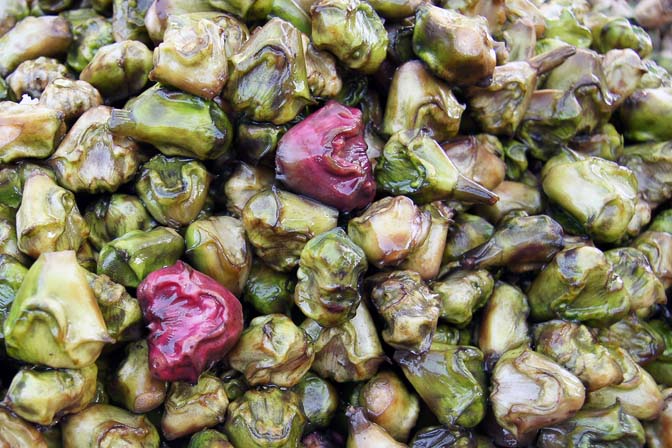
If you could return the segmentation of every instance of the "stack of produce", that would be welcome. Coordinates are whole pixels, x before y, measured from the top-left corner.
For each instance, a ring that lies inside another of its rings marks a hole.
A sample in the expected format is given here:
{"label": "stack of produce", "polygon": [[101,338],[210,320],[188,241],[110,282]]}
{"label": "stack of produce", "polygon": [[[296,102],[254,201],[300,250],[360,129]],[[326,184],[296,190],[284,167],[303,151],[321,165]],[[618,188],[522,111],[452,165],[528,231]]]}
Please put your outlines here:
{"label": "stack of produce", "polygon": [[0,1],[0,446],[14,448],[217,448],[651,447],[672,448],[672,316],[666,295],[672,275],[672,3],[660,0],[4,0]]}

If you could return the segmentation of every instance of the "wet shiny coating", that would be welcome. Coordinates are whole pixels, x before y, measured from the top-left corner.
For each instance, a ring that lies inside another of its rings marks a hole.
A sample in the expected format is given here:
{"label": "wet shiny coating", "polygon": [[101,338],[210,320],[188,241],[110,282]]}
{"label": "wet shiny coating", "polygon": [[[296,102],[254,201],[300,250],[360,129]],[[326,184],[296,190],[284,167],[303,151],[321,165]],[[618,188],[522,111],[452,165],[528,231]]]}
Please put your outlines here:
{"label": "wet shiny coating", "polygon": [[311,197],[340,210],[347,211],[364,207],[373,201],[376,190],[370,162],[366,154],[367,146],[363,134],[362,114],[360,110],[344,106],[334,101],[330,101],[323,107],[289,130],[279,142],[276,157],[276,169],[277,177],[293,190]]}
{"label": "wet shiny coating", "polygon": [[193,269],[179,260],[175,265],[153,272],[139,285],[137,293],[150,333],[148,338],[150,370],[154,377],[166,381],[179,381],[196,382],[200,374],[212,363],[222,358],[233,346],[239,338],[243,328],[243,317],[241,304],[232,293],[211,278]]}

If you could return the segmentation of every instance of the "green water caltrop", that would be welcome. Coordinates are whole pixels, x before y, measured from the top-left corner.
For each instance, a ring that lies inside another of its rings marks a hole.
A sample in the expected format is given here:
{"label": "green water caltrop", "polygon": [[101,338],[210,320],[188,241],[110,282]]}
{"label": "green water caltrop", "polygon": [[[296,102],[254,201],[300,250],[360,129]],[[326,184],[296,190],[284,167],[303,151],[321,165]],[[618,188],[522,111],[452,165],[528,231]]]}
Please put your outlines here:
{"label": "green water caltrop", "polygon": [[20,64],[7,78],[6,82],[14,98],[18,100],[22,98],[24,94],[28,95],[33,98],[40,98],[47,86],[54,80],[71,77],[66,66],[60,63],[58,59],[43,56],[35,59],[28,60]]}
{"label": "green water caltrop", "polygon": [[223,434],[213,429],[206,429],[196,433],[190,438],[188,448],[233,448],[227,437]]}
{"label": "green water caltrop", "polygon": [[597,390],[609,385],[620,383],[623,379],[623,374],[617,361],[608,349],[599,343],[588,327],[573,322],[560,320],[552,320],[533,326],[533,333],[536,351],[550,358],[577,376],[586,386],[588,391]]}
{"label": "green water caltrop", "polygon": [[498,200],[497,196],[476,182],[463,175],[428,131],[424,130],[401,131],[392,136],[385,146],[381,157],[378,161],[375,171],[376,180],[380,189],[392,195],[407,195],[419,203],[424,203],[440,200],[452,199],[493,204]]}
{"label": "green water caltrop", "polygon": [[530,106],[539,76],[553,69],[575,53],[575,48],[570,45],[563,45],[525,61],[512,61],[494,68],[492,75],[492,81],[486,86],[470,86],[467,90],[468,105],[474,118],[485,132],[497,135],[514,135],[524,118],[527,110]]}
{"label": "green water caltrop", "polygon": [[94,397],[96,386],[97,367],[93,364],[81,369],[67,369],[43,371],[25,370],[20,370],[12,380],[3,404],[18,415],[28,421],[43,425],[51,425],[59,418],[69,414],[75,414],[87,407]]}
{"label": "green water caltrop", "polygon": [[[20,262],[11,256],[2,254],[0,257],[0,325],[3,325],[10,310],[11,305],[14,300],[19,289],[28,271]],[[4,344],[4,333],[0,326],[0,339]]]}
{"label": "green water caltrop", "polygon": [[206,203],[209,186],[212,180],[212,176],[201,162],[189,159],[157,155],[144,164],[139,174],[135,187],[139,197],[153,218],[160,224],[175,228],[187,225],[196,219]]}
{"label": "green water caltrop", "polygon": [[657,359],[663,352],[665,348],[664,340],[658,332],[649,326],[647,322],[632,315],[615,323],[608,327],[599,329],[597,333],[597,341],[603,345],[609,347],[614,348],[618,347],[628,352],[635,362],[644,366]]}
{"label": "green water caltrop", "polygon": [[183,239],[175,230],[165,227],[157,227],[146,232],[141,230],[133,230],[107,243],[101,248],[98,259],[97,273],[107,275],[114,281],[128,287],[137,287],[142,280],[153,271],[174,264],[184,252],[186,246]]}
{"label": "green water caltrop", "polygon": [[257,193],[247,202],[242,213],[242,221],[248,238],[258,256],[271,267],[281,271],[290,271],[299,264],[301,252],[308,241],[313,237],[336,227],[338,212],[334,209],[307,198],[288,192],[274,188]]}
{"label": "green water caltrop", "polygon": [[100,193],[116,191],[120,186],[130,181],[146,158],[137,144],[129,138],[112,134],[107,127],[107,123],[112,113],[112,109],[105,106],[99,106],[88,110],[77,120],[48,162],[55,172],[59,184],[74,192]]}
{"label": "green water caltrop", "polygon": [[0,408],[0,424],[2,424],[3,431],[0,435],[0,442],[8,445],[11,444],[18,446],[24,445],[39,448],[48,448],[46,441],[42,434],[31,424],[13,414],[8,410],[4,408]]}
{"label": "green water caltrop", "polygon": [[25,158],[43,159],[51,155],[56,149],[65,134],[66,128],[64,122],[64,115],[56,110],[36,104],[18,104],[3,100],[0,104],[0,131],[3,136],[0,146],[0,163],[7,163]]}
{"label": "green water caltrop", "polygon": [[127,344],[124,353],[124,357],[118,367],[113,373],[107,387],[110,397],[113,401],[122,405],[128,411],[139,414],[150,412],[160,406],[165,400],[168,388],[167,383],[153,378],[149,369],[148,346],[144,339]]}
{"label": "green water caltrop", "polygon": [[397,132],[423,128],[428,129],[434,138],[441,141],[456,135],[458,131],[464,109],[463,105],[458,102],[450,88],[445,82],[433,76],[420,61],[412,60],[402,65],[396,70],[391,82],[389,95],[386,105],[382,131],[391,136]]}
{"label": "green water caltrop", "polygon": [[336,96],[342,91],[343,83],[338,72],[335,58],[327,51],[318,49],[306,34],[302,34],[302,40],[305,52],[305,59],[307,74],[307,81],[312,96],[316,98],[331,98]]}
{"label": "green water caltrop", "polygon": [[244,289],[252,264],[252,250],[246,240],[242,221],[225,215],[196,220],[190,224],[185,232],[186,255],[194,267],[200,271],[212,277],[236,295],[240,295]]}
{"label": "green water caltrop", "polygon": [[[91,272],[86,272],[87,279],[96,299],[106,325],[109,335],[116,342],[134,341],[140,337],[142,324],[142,314],[139,303],[122,285],[114,282],[107,275],[97,275]],[[93,269],[95,271],[95,263]]]}
{"label": "green water caltrop", "polygon": [[664,403],[662,394],[652,376],[636,363],[632,357],[623,348],[613,348],[611,352],[623,373],[623,379],[620,383],[610,385],[588,393],[586,397],[586,409],[603,409],[620,402],[625,412],[641,420],[651,420],[658,417],[662,409]]}
{"label": "green water caltrop", "polygon": [[348,431],[347,448],[363,448],[372,444],[394,448],[401,448],[407,445],[398,442],[381,426],[372,422],[367,418],[363,409],[359,407],[349,407],[346,411],[346,416],[348,419]]}
{"label": "green water caltrop", "polygon": [[629,145],[623,149],[623,153],[619,159],[619,163],[631,170],[637,178],[638,192],[644,200],[653,205],[657,205],[672,197],[672,182],[668,176],[668,172],[667,167],[670,166],[672,153],[672,146],[669,141],[661,143],[648,143],[636,145]]}
{"label": "green water caltrop", "polygon": [[216,102],[158,85],[145,91],[132,101],[128,102],[125,109],[114,109],[107,125],[113,133],[125,136],[154,145],[166,156],[176,156],[191,157],[203,160],[217,158],[227,154],[232,140],[232,125],[224,112]]}
{"label": "green water caltrop", "polygon": [[629,48],[635,51],[643,58],[649,56],[653,49],[651,37],[642,27],[632,24],[625,18],[612,18],[597,26],[597,30],[593,30],[594,40],[593,45],[602,53],[606,53],[612,49],[616,49]]}
{"label": "green water caltrop", "polygon": [[96,13],[90,9],[80,9],[66,12],[61,15],[69,22],[70,29],[73,37],[73,41],[69,49],[66,60],[69,67],[76,72],[81,72],[93,58],[96,53],[101,47],[114,43],[113,30],[112,24],[110,20]]}
{"label": "green water caltrop", "polygon": [[490,190],[494,190],[505,180],[506,164],[502,159],[503,149],[502,144],[498,138],[489,134],[480,134],[472,136],[455,137],[440,144],[448,156],[462,174],[473,181]]}
{"label": "green water caltrop", "polygon": [[420,7],[416,13],[416,23],[413,36],[413,50],[435,75],[451,84],[462,85],[489,84],[496,64],[496,56],[494,48],[494,41],[488,32],[487,21],[478,16],[469,17],[448,9],[426,4]]}
{"label": "green water caltrop", "polygon": [[88,225],[90,230],[88,241],[92,243],[98,251],[107,243],[133,230],[149,231],[157,225],[148,212],[140,199],[136,196],[118,193],[108,196],[104,196],[89,205],[84,214],[84,218]]}
{"label": "green water caltrop", "polygon": [[669,251],[672,246],[672,234],[665,231],[659,231],[647,230],[639,235],[630,245],[642,252],[648,260],[650,267],[663,284],[666,289],[672,284],[672,258]]}
{"label": "green water caltrop", "polygon": [[311,372],[308,372],[303,376],[298,384],[293,389],[300,398],[302,408],[307,420],[307,431],[311,428],[323,428],[329,426],[338,409],[340,401],[337,390],[330,382]]}
{"label": "green water caltrop", "polygon": [[[245,206],[251,197],[260,192],[271,187],[275,180],[274,173],[266,167],[249,165],[245,163],[240,163],[235,169],[224,185],[224,193],[226,201],[226,207],[229,212],[236,217],[240,217]],[[240,145],[241,132],[239,127],[239,140],[238,144]]]}
{"label": "green water caltrop", "polygon": [[499,200],[493,205],[480,205],[474,209],[474,212],[483,217],[493,224],[497,224],[516,214],[526,214],[532,216],[542,213],[544,209],[544,199],[542,194],[536,186],[532,186],[522,182],[517,182],[504,180],[496,187],[491,191],[498,196]]}
{"label": "green water caltrop", "polygon": [[377,267],[392,266],[398,265],[422,245],[428,236],[431,225],[431,214],[417,207],[409,197],[402,196],[387,197],[371,204],[360,216],[353,219],[348,223],[348,235],[353,242],[363,249],[369,262]]}
{"label": "green water caltrop", "polygon": [[509,431],[518,443],[525,443],[542,427],[566,420],[583,406],[585,398],[584,386],[578,378],[545,356],[537,353],[529,348],[524,347],[506,352],[498,361],[492,373],[492,387],[490,397],[495,418],[498,424]]}
{"label": "green water caltrop", "polygon": [[354,317],[340,326],[324,328],[309,318],[300,325],[314,342],[315,357],[311,369],[324,378],[333,380],[338,383],[367,380],[374,376],[385,358],[382,345],[376,330],[372,316],[364,302],[361,302]]}
{"label": "green water caltrop", "polygon": [[223,382],[217,377],[207,374],[202,374],[195,385],[182,382],[172,382],[168,391],[164,405],[161,421],[161,431],[167,440],[171,440],[189,435],[201,430],[224,422],[224,416],[229,402]]}
{"label": "green water caltrop", "polygon": [[619,117],[623,125],[623,133],[626,138],[636,142],[660,142],[672,139],[672,134],[668,128],[659,124],[669,118],[669,111],[666,106],[669,102],[672,92],[672,88],[668,87],[661,87],[653,89],[641,89],[634,93],[623,105],[619,110]]}
{"label": "green water caltrop", "polygon": [[558,254],[541,272],[536,278],[528,291],[532,319],[536,321],[545,321],[556,317],[584,322],[591,326],[607,326],[626,316],[630,309],[630,299],[622,280],[604,254],[597,248],[586,246],[566,250]]}
{"label": "green water caltrop", "polygon": [[375,12],[373,7],[367,2],[356,0],[319,0],[311,6],[312,29],[311,37],[317,48],[330,51],[347,67],[368,74],[374,73],[384,61],[387,53],[388,37],[381,19]]}
{"label": "green water caltrop", "polygon": [[363,408],[368,419],[385,429],[395,440],[402,442],[406,442],[413,427],[417,421],[420,411],[419,399],[417,395],[410,391],[398,375],[390,371],[381,371],[368,381],[359,392],[358,404]]}
{"label": "green water caltrop", "polygon": [[505,219],[486,242],[462,254],[462,265],[469,269],[481,269],[495,267],[504,267],[515,272],[523,272],[537,270],[551,260],[564,246],[564,233],[562,227],[550,217],[545,215],[527,216],[526,212],[519,215],[513,214],[509,219]]}
{"label": "green water caltrop", "polygon": [[295,292],[295,304],[305,315],[324,327],[336,326],[347,321],[354,316],[361,299],[359,285],[368,266],[363,250],[351,240],[343,229],[337,228],[311,239],[302,250],[300,259]]}
{"label": "green water caltrop", "polygon": [[465,213],[458,213],[449,231],[447,241],[444,250],[443,259],[443,263],[450,263],[458,261],[464,254],[488,241],[494,233],[495,229],[487,220],[476,215]]}
{"label": "green water caltrop", "polygon": [[256,20],[265,18],[271,11],[274,2],[270,0],[209,0],[209,2],[214,8],[225,11],[246,20]]}
{"label": "green water caltrop", "polygon": [[401,367],[405,375],[420,397],[431,410],[439,421],[445,425],[458,425],[469,428],[477,425],[485,417],[486,401],[485,374],[483,368],[483,353],[475,347],[437,344],[425,353],[416,355],[408,351],[396,351],[393,358]]}
{"label": "green water caltrop", "polygon": [[85,270],[77,264],[74,251],[62,251],[43,254],[29,269],[18,291],[5,321],[3,329],[7,354],[13,358],[36,364],[57,368],[77,369],[86,367],[94,363],[107,343],[114,342],[107,330],[105,322],[93,291],[88,283]]}
{"label": "green water caltrop", "polygon": [[230,60],[231,69],[230,77],[223,94],[236,110],[252,120],[271,122],[278,125],[292,121],[302,109],[313,101],[308,82],[308,76],[301,32],[288,22],[278,18],[273,18],[248,40]]}
{"label": "green water caltrop", "polygon": [[38,17],[25,17],[0,38],[0,76],[4,77],[13,71],[20,63],[43,56],[48,57],[54,57],[64,54],[72,42],[72,35],[67,20],[59,16],[45,16]]}
{"label": "green water caltrop", "polygon": [[228,409],[226,421],[224,428],[229,439],[236,446],[242,446],[254,448],[264,448],[270,446],[298,446],[306,421],[298,395],[294,392],[289,390],[284,391],[277,388],[250,390],[241,397],[231,403]]}
{"label": "green water caltrop", "polygon": [[[564,152],[547,162],[542,172],[542,186],[544,192],[552,202],[556,204],[573,219],[576,224],[597,241],[610,243],[617,242],[624,237],[628,225],[635,214],[635,201],[638,190],[637,178],[633,172],[610,161],[594,157],[586,157],[573,152]],[[565,182],[566,176],[570,176],[574,182]]]}
{"label": "green water caltrop", "polygon": [[245,302],[252,306],[255,310],[261,314],[272,314],[276,313],[285,314],[289,314],[293,304],[294,300],[296,281],[292,276],[287,273],[277,271],[259,260],[254,258],[244,289],[243,298]]}
{"label": "green water caltrop", "polygon": [[40,97],[39,104],[55,110],[61,112],[66,123],[70,124],[74,122],[87,111],[103,104],[103,99],[98,90],[86,81],[78,80],[74,80],[67,78],[59,78],[50,82],[45,88]]}
{"label": "green water caltrop", "polygon": [[89,229],[77,206],[74,194],[70,191],[59,186],[47,174],[35,174],[28,178],[24,184],[22,202],[16,214],[16,229],[18,241],[18,248],[24,253],[34,258],[46,253],[65,250],[78,250],[89,235]]}
{"label": "green water caltrop", "polygon": [[148,76],[152,66],[152,52],[141,42],[134,40],[124,40],[101,47],[90,62],[82,70],[80,74],[80,80],[86,81],[97,89],[103,97],[111,101],[123,100],[140,92],[148,82]]}
{"label": "green water caltrop", "polygon": [[453,211],[445,201],[436,201],[422,206],[423,212],[429,212],[430,218],[430,226],[428,234],[423,243],[414,250],[399,266],[402,270],[408,270],[417,272],[421,277],[425,281],[431,280],[437,277],[441,270],[442,259],[448,236],[447,234],[452,223]]}
{"label": "green water caltrop", "polygon": [[382,331],[382,338],[389,345],[400,350],[406,350],[416,353],[424,353],[430,348],[433,334],[437,325],[440,309],[439,296],[426,286],[417,272],[400,270],[392,273],[380,273],[368,278],[369,299],[385,323],[385,327]]}
{"label": "green water caltrop", "polygon": [[274,164],[275,152],[280,139],[288,129],[288,125],[275,125],[271,123],[240,122],[238,126],[237,139],[237,143],[240,150],[245,154],[244,159],[258,167],[271,166]]}
{"label": "green water caltrop", "polygon": [[525,294],[516,287],[498,281],[484,309],[478,335],[478,346],[483,353],[486,367],[492,368],[500,357],[510,350],[531,345],[527,320],[530,312],[530,308]]}
{"label": "green water caltrop", "polygon": [[[666,290],[672,286],[672,127],[672,36],[669,0],[88,0],[0,0],[0,447],[71,448],[320,448],[669,447],[672,441],[672,323]],[[326,189],[348,203],[366,180],[367,199],[337,210]],[[286,164],[300,155],[305,168],[287,176]],[[185,382],[178,365],[200,366]],[[310,120],[323,110],[334,112],[320,123]],[[217,332],[231,333],[225,348]]]}
{"label": "green water caltrop", "polygon": [[[111,20],[113,37],[116,42],[127,41],[136,41],[150,45],[151,41],[145,26],[145,16],[152,2],[148,0],[112,0],[112,16]],[[110,3],[110,0],[98,0],[102,1]],[[96,0],[93,5],[96,10]]]}
{"label": "green water caltrop", "polygon": [[16,25],[16,23],[28,15],[30,11],[30,6],[26,0],[10,0],[5,3],[0,17],[0,36],[4,35]]}
{"label": "green water caltrop", "polygon": [[68,419],[62,426],[62,439],[65,446],[89,446],[99,448],[118,443],[129,443],[148,448],[158,448],[160,444],[160,437],[156,428],[145,415],[138,415],[108,404],[94,404],[83,411]]}
{"label": "green water caltrop", "polygon": [[468,325],[472,320],[474,313],[485,305],[492,294],[495,284],[492,276],[487,270],[476,270],[472,271],[457,271],[430,284],[430,287],[434,293],[438,294],[440,302],[440,319],[450,324],[462,327]]}
{"label": "green water caltrop", "polygon": [[258,317],[252,320],[249,327],[243,332],[238,343],[229,354],[229,360],[231,367],[243,374],[248,384],[252,386],[273,384],[282,387],[294,387],[311,367],[315,356],[313,342],[303,329],[294,324],[287,316],[280,314],[271,314]]}
{"label": "green water caltrop", "polygon": [[648,363],[645,368],[659,384],[662,384],[668,386],[672,383],[672,376],[670,373],[669,367],[672,360],[672,333],[665,321],[656,319],[647,322],[649,328],[655,332],[663,342],[663,349],[659,356],[654,360]]}
{"label": "green water caltrop", "polygon": [[638,420],[625,412],[619,404],[607,408],[598,410],[583,410],[564,422],[541,429],[537,445],[543,448],[577,447],[584,443],[588,443],[594,446],[600,446],[617,445],[627,447],[638,447],[643,445],[645,441],[644,428]]}
{"label": "green water caltrop", "polygon": [[220,93],[228,78],[227,53],[225,43],[224,30],[217,22],[217,16],[206,13],[194,13],[169,16],[167,27],[163,37],[163,42],[154,50],[154,66],[149,76],[151,80],[170,85],[184,91],[210,100]]}

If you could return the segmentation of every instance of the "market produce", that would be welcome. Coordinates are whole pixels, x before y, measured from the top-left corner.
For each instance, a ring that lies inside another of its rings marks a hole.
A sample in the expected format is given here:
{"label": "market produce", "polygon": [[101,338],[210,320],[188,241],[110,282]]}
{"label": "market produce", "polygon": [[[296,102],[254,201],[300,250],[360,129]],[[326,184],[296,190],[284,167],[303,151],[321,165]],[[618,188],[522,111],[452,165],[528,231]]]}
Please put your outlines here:
{"label": "market produce", "polygon": [[155,271],[148,275],[138,287],[138,296],[150,333],[148,340],[150,369],[154,377],[166,381],[185,381],[194,382],[209,365],[219,359],[230,350],[240,337],[243,325],[242,307],[237,298],[229,291],[214,280],[206,275],[194,270],[183,262],[179,261],[173,265]]}
{"label": "market produce", "polygon": [[366,207],[373,200],[375,193],[375,184],[370,163],[366,153],[366,143],[363,137],[362,113],[357,109],[347,108],[336,102],[329,102],[321,109],[290,129],[279,141],[276,153],[276,177],[291,189],[299,193],[309,196],[326,204],[345,211]]}
{"label": "market produce", "polygon": [[329,327],[338,325],[351,319],[355,314],[361,300],[360,287],[360,281],[368,266],[365,255],[361,248],[351,241],[343,229],[338,228],[312,238],[302,250],[297,273],[297,283],[295,291],[295,303],[306,316],[313,319],[322,326]]}
{"label": "market produce", "polygon": [[107,275],[114,281],[128,287],[137,287],[144,278],[158,269],[169,266],[177,261],[184,251],[184,239],[172,229],[165,227],[157,227],[147,231],[139,230],[132,230],[106,243],[102,246],[98,255],[97,273]]}
{"label": "market produce", "polygon": [[464,106],[458,102],[449,86],[441,80],[434,77],[420,61],[412,60],[400,66],[395,72],[391,82],[390,89],[385,111],[382,132],[391,135],[401,131],[425,128],[438,140],[442,141],[456,135],[459,129],[461,117],[464,111]]}
{"label": "market produce", "polygon": [[20,64],[11,74],[7,76],[7,85],[15,98],[22,98],[25,93],[33,98],[40,98],[48,85],[54,80],[71,77],[66,66],[60,63],[57,59],[45,57],[41,57],[26,61]]}
{"label": "market produce", "polygon": [[[231,68],[229,81],[224,89],[223,95],[231,104],[233,108],[247,118],[254,121],[269,122],[279,125],[292,121],[302,109],[313,101],[309,86],[306,62],[301,32],[290,23],[278,18],[273,18],[247,40],[240,49],[230,60]],[[270,0],[256,0],[260,2]]]}
{"label": "market produce", "polygon": [[243,226],[240,220],[230,217],[220,216],[197,220],[188,226],[185,234],[186,256],[197,269],[213,278],[239,297],[245,285],[252,265],[252,251],[245,238]]}
{"label": "market produce", "polygon": [[7,353],[10,357],[34,364],[56,368],[80,369],[93,364],[100,355],[105,344],[113,342],[109,334],[103,317],[87,278],[87,271],[78,264],[74,251],[67,250],[58,252],[48,252],[40,256],[25,275],[24,279],[17,291],[4,323],[3,331]]}
{"label": "market produce", "polygon": [[65,134],[64,115],[59,111],[37,104],[18,104],[8,101],[1,101],[0,106],[0,126],[4,136],[0,144],[0,162],[6,163],[27,158],[44,159],[53,153]]}
{"label": "market produce", "polygon": [[0,447],[15,448],[560,448],[672,448],[672,309],[668,301],[672,273],[672,3],[665,0],[0,0]]}
{"label": "market produce", "polygon": [[73,40],[69,48],[66,60],[69,67],[77,72],[81,72],[91,60],[100,48],[114,42],[112,25],[109,20],[90,9],[73,9],[75,10],[66,11],[61,14],[68,22],[73,36]]}
{"label": "market produce", "polygon": [[167,391],[167,383],[153,378],[149,369],[148,350],[147,341],[141,340],[127,345],[125,351],[125,357],[110,380],[107,390],[112,400],[123,405],[128,410],[135,413],[146,413],[158,407],[164,402]]}
{"label": "market produce", "polygon": [[331,52],[347,67],[368,74],[374,73],[385,60],[387,50],[388,38],[382,20],[368,2],[359,0],[319,0],[311,6],[311,18],[312,24],[311,37],[317,48]]}
{"label": "market produce", "polygon": [[478,336],[478,346],[484,354],[486,367],[493,367],[501,356],[513,349],[530,345],[529,330],[527,320],[530,311],[526,296],[517,288],[504,283],[497,283],[484,309]]}
{"label": "market produce", "polygon": [[398,441],[405,442],[408,438],[410,432],[417,420],[419,413],[419,400],[417,396],[409,391],[398,375],[388,371],[381,371],[364,385],[359,392],[358,402],[369,419],[373,422],[381,426],[393,437]]}
{"label": "market produce", "polygon": [[241,372],[249,385],[254,386],[259,385],[272,384],[283,387],[291,387],[297,384],[310,368],[314,359],[314,353],[313,342],[302,328],[295,325],[287,316],[279,314],[271,314],[253,319],[246,330],[242,334],[238,342],[229,355],[229,360],[232,368]]}
{"label": "market produce", "polygon": [[231,403],[227,411],[227,418],[224,426],[226,434],[235,447],[239,446],[259,448],[269,446],[299,446],[299,442],[306,423],[306,418],[302,410],[298,395],[290,390],[283,390],[275,388],[267,389],[252,389],[248,391],[241,397]]}
{"label": "market produce", "polygon": [[207,374],[202,374],[195,385],[182,382],[173,382],[167,394],[161,424],[161,430],[166,439],[171,440],[191,434],[223,422],[225,412],[228,406],[229,402],[223,382],[217,377]]}
{"label": "market produce", "polygon": [[323,428],[328,427],[339,407],[340,402],[336,388],[328,381],[308,371],[294,389],[301,399],[301,406],[306,417],[308,426],[314,428]]}
{"label": "market produce", "polygon": [[122,185],[130,181],[145,158],[137,143],[128,138],[115,136],[107,129],[107,124],[112,112],[111,108],[104,106],[99,106],[88,110],[79,117],[48,162],[53,169],[59,184],[74,192],[86,192],[94,194],[115,191]]}
{"label": "market produce", "polygon": [[40,97],[40,104],[63,113],[63,117],[66,123],[71,123],[76,121],[85,112],[102,104],[103,100],[101,95],[96,88],[87,82],[82,80],[72,80],[68,78],[58,78],[47,84]]}
{"label": "market produce", "polygon": [[72,36],[68,22],[61,16],[46,16],[39,17],[25,17],[0,37],[0,76],[5,76],[12,72],[21,63],[42,56],[46,57],[64,55],[72,43]]}
{"label": "market produce", "polygon": [[156,227],[156,223],[149,214],[140,199],[136,196],[118,193],[107,196],[101,196],[94,202],[90,203],[84,214],[84,218],[89,227],[90,232],[88,241],[94,246],[96,250],[100,250],[104,245],[134,230],[148,231]]}
{"label": "market produce", "polygon": [[367,285],[370,289],[369,297],[372,304],[385,323],[382,333],[383,340],[389,345],[397,349],[411,351],[415,353],[422,353],[428,350],[432,342],[432,337],[437,325],[439,314],[439,302],[436,294],[431,291],[423,282],[419,274],[415,272],[398,270],[392,273],[383,273],[377,274],[367,279]]}
{"label": "market produce", "polygon": [[93,58],[80,73],[80,79],[87,82],[96,88],[104,98],[112,101],[123,100],[140,92],[148,82],[148,76],[152,66],[152,54],[145,44],[136,40],[128,40],[109,44],[99,49]]}
{"label": "market produce", "polygon": [[111,445],[125,440],[129,443],[148,448],[154,448],[159,447],[160,437],[156,427],[143,415],[137,415],[108,404],[95,404],[66,420],[62,425],[62,438],[64,446],[81,446],[102,447]]}

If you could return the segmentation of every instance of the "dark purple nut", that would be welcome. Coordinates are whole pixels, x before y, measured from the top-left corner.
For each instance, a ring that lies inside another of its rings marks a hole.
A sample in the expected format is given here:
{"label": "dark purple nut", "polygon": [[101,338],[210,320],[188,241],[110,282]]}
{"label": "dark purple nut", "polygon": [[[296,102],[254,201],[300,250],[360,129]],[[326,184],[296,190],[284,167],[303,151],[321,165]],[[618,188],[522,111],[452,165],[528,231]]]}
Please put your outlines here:
{"label": "dark purple nut", "polygon": [[344,106],[334,101],[330,101],[323,107],[290,129],[279,141],[276,156],[276,173],[278,178],[294,191],[311,197],[343,211],[347,211],[365,207],[373,201],[376,189],[370,162],[367,156],[367,145],[364,139],[363,130],[362,114],[360,110]]}
{"label": "dark purple nut", "polygon": [[155,378],[165,381],[183,381],[195,383],[202,372],[214,362],[220,360],[236,344],[243,330],[243,317],[241,304],[233,294],[213,279],[193,269],[179,260],[175,265],[155,271],[145,278],[138,288],[137,293],[150,333],[148,338],[150,371]]}

